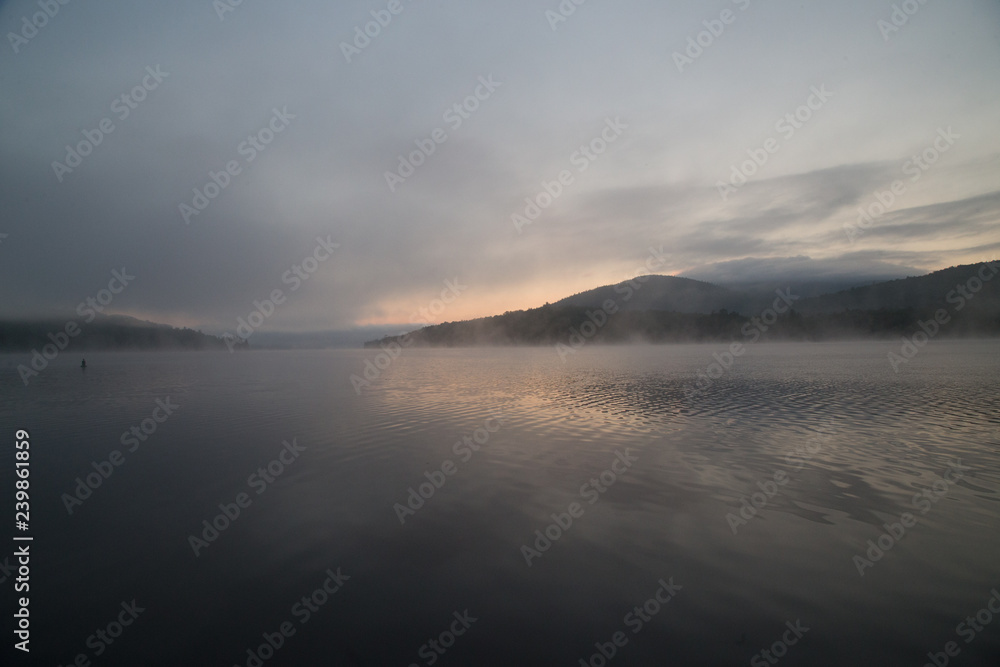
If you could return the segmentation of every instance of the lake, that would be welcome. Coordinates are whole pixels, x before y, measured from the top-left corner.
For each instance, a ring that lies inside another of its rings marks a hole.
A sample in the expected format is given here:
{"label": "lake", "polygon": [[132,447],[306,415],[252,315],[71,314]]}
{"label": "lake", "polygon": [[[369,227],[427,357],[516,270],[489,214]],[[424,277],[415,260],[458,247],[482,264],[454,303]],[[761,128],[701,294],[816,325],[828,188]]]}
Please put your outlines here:
{"label": "lake", "polygon": [[[368,350],[86,354],[88,369],[64,354],[25,388],[14,369],[29,355],[0,356],[0,410],[8,444],[18,428],[31,432],[31,664],[135,665],[763,665],[923,665],[934,655],[955,665],[997,665],[1000,644],[1000,584],[1000,341],[934,341],[894,371],[886,357],[899,343],[754,344],[740,357],[727,357],[725,345],[585,347],[562,360],[553,349],[406,349],[396,359]],[[2,509],[13,515],[14,449],[3,447]],[[13,595],[6,595],[5,634],[12,628]],[[9,541],[2,586],[13,586]]]}

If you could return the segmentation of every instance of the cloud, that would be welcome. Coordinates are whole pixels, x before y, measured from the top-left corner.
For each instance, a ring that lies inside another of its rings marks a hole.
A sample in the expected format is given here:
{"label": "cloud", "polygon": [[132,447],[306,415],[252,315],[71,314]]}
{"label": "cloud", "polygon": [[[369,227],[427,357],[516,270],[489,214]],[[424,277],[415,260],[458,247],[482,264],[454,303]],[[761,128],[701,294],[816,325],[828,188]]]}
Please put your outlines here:
{"label": "cloud", "polygon": [[[460,276],[471,288],[446,316],[451,319],[526,307],[621,279],[661,243],[670,255],[670,272],[760,257],[735,273],[778,271],[877,272],[896,266],[937,269],[1000,243],[995,223],[1000,85],[992,69],[1000,48],[985,26],[996,24],[1000,9],[979,4],[932,12],[885,45],[874,26],[883,11],[858,0],[827,7],[784,2],[754,4],[690,69],[678,74],[670,55],[713,14],[700,7],[641,0],[583,5],[553,32],[539,4],[506,5],[477,1],[451,6],[410,3],[348,64],[339,45],[370,17],[370,7],[308,1],[293,5],[243,3],[221,21],[209,3],[70,3],[19,51],[0,58],[5,97],[0,107],[0,234],[0,317],[65,311],[99,289],[110,269],[127,266],[138,278],[114,307],[166,322],[229,330],[311,250],[318,235],[330,235],[342,248],[265,326],[274,330],[346,329],[359,322],[400,320],[435,296],[443,280]],[[937,127],[951,124],[962,136],[953,153],[853,247],[841,226],[898,175],[900,163],[932,140]],[[734,163],[773,132],[774,121],[800,104],[810,87],[826,82],[837,95],[727,202],[714,187]],[[610,116],[630,126],[523,234],[518,235],[509,219],[595,137]],[[449,136],[394,193],[383,175],[439,127]],[[177,210],[233,159],[242,171],[187,225]],[[61,183],[51,167],[107,117],[116,127]],[[141,82],[146,66],[158,66],[171,74],[123,119],[111,106]],[[479,77],[492,75],[503,84],[455,129],[443,113],[474,93]],[[239,147],[266,127],[275,106],[297,117],[250,162]],[[0,34],[15,31],[38,6],[31,0],[0,3]]]}
{"label": "cloud", "polygon": [[858,284],[924,274],[925,270],[916,267],[899,265],[873,257],[853,255],[830,259],[814,259],[808,256],[759,258],[751,257],[703,266],[681,274],[685,277],[726,285],[754,283],[793,283],[805,281],[832,283],[849,283]]}

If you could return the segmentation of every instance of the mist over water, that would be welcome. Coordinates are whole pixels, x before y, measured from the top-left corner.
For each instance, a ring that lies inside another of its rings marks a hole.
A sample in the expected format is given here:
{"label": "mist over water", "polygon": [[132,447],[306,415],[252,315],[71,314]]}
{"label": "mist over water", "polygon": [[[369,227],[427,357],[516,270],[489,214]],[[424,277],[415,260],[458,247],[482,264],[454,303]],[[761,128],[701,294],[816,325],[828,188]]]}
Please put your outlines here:
{"label": "mist over water", "polygon": [[[989,664],[1000,652],[1000,632],[989,624],[967,644],[955,627],[985,606],[999,581],[1000,407],[996,391],[1000,353],[996,340],[930,343],[896,374],[886,359],[891,343],[755,344],[696,397],[689,392],[725,345],[586,347],[563,363],[552,348],[407,350],[358,394],[349,382],[373,351],[89,354],[86,372],[61,359],[25,389],[11,372],[0,383],[0,419],[31,431],[34,494],[32,606],[40,642],[31,659],[69,665],[79,652],[101,665],[248,664],[248,653],[288,621],[294,630],[264,665],[426,665],[428,641],[460,628],[439,662],[453,665],[584,664],[619,631],[626,640],[608,664],[747,664],[797,623],[807,629],[781,660],[786,665],[919,664],[954,640],[962,651],[955,664]],[[144,610],[98,658],[86,641],[134,599]],[[125,460],[69,514],[64,497],[116,449]],[[195,550],[189,540],[243,492],[250,502],[211,542]],[[178,407],[131,451],[122,437],[168,399]],[[906,512],[916,521],[865,567],[857,562]],[[299,603],[339,573],[348,577],[314,612]],[[648,621],[633,611],[666,589],[677,587],[667,603],[645,606]],[[0,468],[3,485],[13,483],[12,465]],[[468,627],[453,624],[467,610]]]}

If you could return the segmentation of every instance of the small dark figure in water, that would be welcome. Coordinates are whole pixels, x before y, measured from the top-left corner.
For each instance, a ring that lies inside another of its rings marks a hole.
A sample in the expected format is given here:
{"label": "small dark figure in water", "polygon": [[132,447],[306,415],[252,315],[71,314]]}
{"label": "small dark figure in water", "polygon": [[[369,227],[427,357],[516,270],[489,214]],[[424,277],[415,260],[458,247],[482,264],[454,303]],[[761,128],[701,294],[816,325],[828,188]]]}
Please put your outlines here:
{"label": "small dark figure in water", "polygon": [[87,360],[83,359],[81,364],[81,368],[85,369],[87,366],[86,361]]}

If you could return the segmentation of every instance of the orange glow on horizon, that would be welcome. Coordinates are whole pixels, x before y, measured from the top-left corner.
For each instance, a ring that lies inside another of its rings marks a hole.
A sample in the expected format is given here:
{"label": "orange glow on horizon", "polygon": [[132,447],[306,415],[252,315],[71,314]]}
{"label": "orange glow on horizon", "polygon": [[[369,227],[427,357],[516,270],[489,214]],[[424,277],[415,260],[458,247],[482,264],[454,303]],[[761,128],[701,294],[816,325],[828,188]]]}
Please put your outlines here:
{"label": "orange glow on horizon", "polygon": [[[405,324],[425,324],[420,315],[421,308],[428,314],[427,323],[431,325],[500,315],[505,312],[531,309],[540,307],[547,303],[553,303],[573,295],[608,285],[614,285],[635,278],[636,271],[617,274],[609,274],[602,279],[591,276],[578,276],[569,280],[555,279],[545,282],[536,282],[493,289],[486,293],[479,292],[472,284],[454,301],[436,315],[428,311],[431,303],[437,296],[424,300],[398,298],[377,305],[380,313],[356,321],[355,326],[381,326]],[[654,275],[673,275],[673,273],[657,273]]]}

